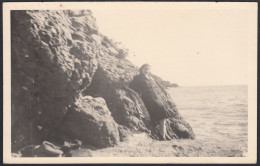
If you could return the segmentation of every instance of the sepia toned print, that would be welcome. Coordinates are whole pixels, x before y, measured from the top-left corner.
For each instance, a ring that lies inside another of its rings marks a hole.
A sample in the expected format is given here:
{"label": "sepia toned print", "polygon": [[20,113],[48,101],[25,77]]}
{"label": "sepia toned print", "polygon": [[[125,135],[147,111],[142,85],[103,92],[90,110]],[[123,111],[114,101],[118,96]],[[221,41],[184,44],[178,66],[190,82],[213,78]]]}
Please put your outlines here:
{"label": "sepia toned print", "polygon": [[[190,10],[189,5],[179,8],[172,3],[172,9],[161,2],[158,8],[150,3],[129,3],[125,10],[116,10],[114,5],[122,3],[109,3],[108,8],[104,8],[105,3],[84,3],[84,9],[66,7],[66,3],[54,3],[57,8],[29,9],[19,10],[11,9],[9,17],[10,29],[10,78],[9,93],[11,101],[9,106],[5,104],[5,114],[11,122],[3,121],[11,129],[9,134],[4,132],[4,136],[10,138],[6,160],[10,163],[35,163],[35,158],[39,159],[40,163],[62,162],[61,157],[70,163],[103,163],[95,157],[106,157],[115,158],[117,163],[136,163],[141,162],[135,157],[146,157],[141,163],[171,163],[184,162],[184,158],[191,157],[186,163],[195,162],[212,163],[204,157],[228,157],[226,163],[254,162],[255,147],[250,144],[250,140],[255,140],[254,128],[248,129],[255,124],[248,120],[256,111],[253,103],[256,99],[252,98],[256,93],[252,91],[257,80],[251,76],[256,68],[250,67],[256,56],[256,46],[254,33],[248,33],[257,28],[245,21],[254,15],[238,6],[229,11],[229,17],[224,18],[227,6],[217,6],[214,10],[211,5],[197,6]],[[188,22],[189,11],[193,13],[192,19],[200,23]],[[188,36],[197,43],[184,42]],[[242,16],[234,21],[228,21],[238,14]],[[139,9],[143,4],[147,4],[149,8]],[[212,10],[208,16],[203,17],[207,10]],[[194,24],[194,29],[190,29],[185,26]],[[140,35],[133,38],[133,32]],[[231,33],[233,27],[238,28]],[[130,27],[136,22],[135,28]],[[102,161],[109,163],[110,159]],[[246,13],[248,17],[241,17]],[[164,19],[158,21],[159,16]],[[254,9],[254,5],[248,7]],[[233,49],[239,47],[238,51]]]}

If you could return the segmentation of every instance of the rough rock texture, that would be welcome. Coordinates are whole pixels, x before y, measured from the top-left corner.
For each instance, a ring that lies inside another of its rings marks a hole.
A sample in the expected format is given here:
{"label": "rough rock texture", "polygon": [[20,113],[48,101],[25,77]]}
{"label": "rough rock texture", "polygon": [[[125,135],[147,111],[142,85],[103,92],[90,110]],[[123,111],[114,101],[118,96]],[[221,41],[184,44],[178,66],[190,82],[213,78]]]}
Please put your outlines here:
{"label": "rough rock texture", "polygon": [[34,144],[42,141],[56,132],[69,108],[74,102],[82,91],[91,83],[93,76],[97,68],[97,45],[91,40],[86,39],[93,33],[97,33],[97,28],[95,24],[95,20],[92,16],[90,11],[82,11],[78,12],[66,11],[12,11],[11,15],[12,37],[12,47],[11,51],[12,57],[12,144],[12,148],[20,147],[29,144]]}
{"label": "rough rock texture", "polygon": [[[130,134],[134,132],[146,132],[156,139],[157,129],[150,121],[149,115],[140,97],[132,90],[128,86],[134,75],[138,74],[138,70],[135,66],[125,59],[127,55],[127,50],[118,46],[116,43],[99,33],[95,20],[91,12],[87,10],[71,11],[61,10],[63,11],[11,11],[11,40],[12,90],[11,94],[12,100],[12,151],[28,145],[34,144],[38,144],[45,140],[50,141],[55,141],[59,140],[63,141],[63,137],[68,137],[72,139],[78,139],[84,142],[82,143],[94,145],[98,147],[106,147],[116,145],[119,139],[122,140]],[[182,120],[177,111],[176,117],[168,121],[169,133],[176,138],[194,138],[195,136],[189,124]],[[162,91],[166,104],[170,107],[175,106],[168,93]]]}
{"label": "rough rock texture", "polygon": [[134,91],[127,86],[130,81],[132,80],[134,75],[137,74],[137,71],[132,64],[125,60],[121,60],[110,56],[105,54],[99,58],[99,67],[94,76],[92,83],[85,93],[89,94],[95,97],[101,97],[105,99],[107,103],[108,107],[112,114],[115,120],[119,125],[123,125],[135,131],[145,131],[145,125],[140,115],[142,114],[144,115],[144,119],[149,120],[149,115],[142,101]]}
{"label": "rough rock texture", "polygon": [[112,117],[110,112],[106,106],[105,100],[102,98],[94,98],[90,96],[82,96],[77,99],[74,105],[67,114],[62,125],[60,132],[71,137],[73,139],[79,139],[97,147],[105,147],[108,145],[113,146],[111,145],[116,145],[119,140],[119,135],[117,125]]}
{"label": "rough rock texture", "polygon": [[[149,114],[144,104],[138,95],[131,89],[127,86],[132,80],[134,76],[138,74],[138,69],[135,68],[130,62],[106,55],[102,55],[99,59],[99,66],[92,81],[92,83],[85,93],[89,94],[96,97],[102,97],[107,101],[108,107],[112,114],[116,122],[120,125],[127,127],[127,130],[131,130],[135,132],[146,132],[150,133],[151,137],[158,140],[159,129],[158,124],[150,121]],[[185,121],[183,119],[177,111],[175,111],[175,116],[167,121],[167,128],[168,134],[172,137],[177,139],[182,138],[195,138],[195,134],[193,133],[192,129],[189,124]],[[166,88],[161,87],[161,91],[155,93],[159,93],[167,108],[171,109],[177,106],[175,104],[172,100],[171,97],[165,89]],[[120,136],[124,138],[125,134],[124,128],[120,128]],[[153,78],[158,79],[158,76]]]}

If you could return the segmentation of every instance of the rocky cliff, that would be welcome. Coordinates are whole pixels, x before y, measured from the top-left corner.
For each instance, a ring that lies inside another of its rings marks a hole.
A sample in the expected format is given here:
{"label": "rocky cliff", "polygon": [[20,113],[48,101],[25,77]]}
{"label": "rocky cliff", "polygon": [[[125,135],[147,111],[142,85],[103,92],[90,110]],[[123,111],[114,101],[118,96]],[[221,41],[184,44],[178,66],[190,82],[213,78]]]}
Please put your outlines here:
{"label": "rocky cliff", "polygon": [[[81,140],[84,144],[91,145],[102,148],[116,145],[119,141],[123,141],[129,135],[133,133],[145,132],[153,138],[157,140],[158,128],[156,124],[151,123],[148,113],[142,101],[136,93],[128,87],[129,83],[138,72],[138,69],[131,63],[124,58],[127,53],[124,48],[119,47],[105,36],[100,33],[96,24],[96,21],[90,10],[70,11],[61,10],[59,11],[11,11],[11,18],[11,89],[12,104],[11,108],[12,138],[12,150],[14,151],[24,146],[34,144],[38,144],[44,140],[51,141],[61,144],[66,140]],[[189,124],[182,119],[177,111],[176,116],[167,122],[169,135],[175,138],[196,138]],[[166,91],[162,91],[165,103],[169,107],[176,107],[169,95]]]}
{"label": "rocky cliff", "polygon": [[172,83],[169,81],[162,80],[161,78],[155,75],[153,75],[160,84],[167,88],[176,87],[174,88],[179,87],[179,85],[175,83]]}

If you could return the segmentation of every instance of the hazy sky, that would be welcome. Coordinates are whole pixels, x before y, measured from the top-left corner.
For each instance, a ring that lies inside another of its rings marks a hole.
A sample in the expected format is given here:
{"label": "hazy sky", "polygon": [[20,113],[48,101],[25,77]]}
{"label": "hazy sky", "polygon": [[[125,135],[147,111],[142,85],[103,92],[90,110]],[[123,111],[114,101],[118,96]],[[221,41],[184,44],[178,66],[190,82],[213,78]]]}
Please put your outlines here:
{"label": "hazy sky", "polygon": [[218,3],[213,3],[210,5],[186,5],[179,7],[174,4],[170,5],[155,5],[149,6],[129,5],[120,8],[112,7],[113,8],[92,9],[94,17],[96,17],[98,26],[101,33],[115,40],[123,43],[132,53],[129,58],[135,65],[140,66],[144,63],[149,63],[152,68],[152,72],[164,79],[183,86],[214,85],[247,84],[248,72],[248,65],[247,61],[250,53],[254,52],[256,36],[254,36],[256,29],[256,7],[247,8],[232,6],[218,5]]}

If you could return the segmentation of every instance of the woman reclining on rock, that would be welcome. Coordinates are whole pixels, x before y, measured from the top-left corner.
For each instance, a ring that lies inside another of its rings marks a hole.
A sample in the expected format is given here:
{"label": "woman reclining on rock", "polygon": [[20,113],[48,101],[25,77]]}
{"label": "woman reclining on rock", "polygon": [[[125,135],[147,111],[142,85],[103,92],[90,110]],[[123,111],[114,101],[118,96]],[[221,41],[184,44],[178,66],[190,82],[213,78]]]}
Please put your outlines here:
{"label": "woman reclining on rock", "polygon": [[165,91],[162,85],[160,85],[157,81],[152,78],[150,70],[150,66],[149,64],[145,64],[141,66],[140,70],[140,74],[134,77],[133,81],[130,83],[130,87],[138,93],[142,99],[149,113],[152,122],[159,122],[159,127],[160,139],[163,140],[171,140],[170,136],[167,134],[166,129],[166,119],[172,117],[174,113],[172,113],[170,109],[166,109],[166,106],[164,105],[161,97],[160,94],[165,93],[161,91]]}

